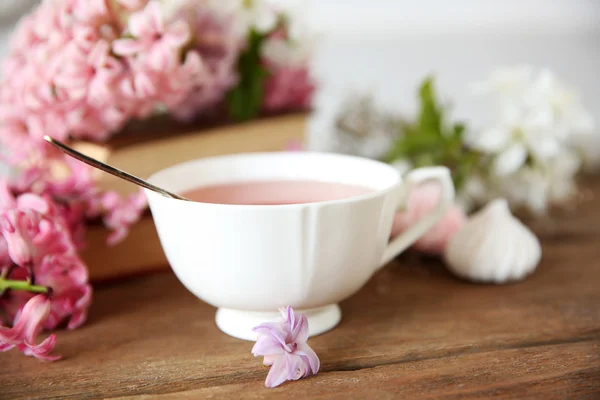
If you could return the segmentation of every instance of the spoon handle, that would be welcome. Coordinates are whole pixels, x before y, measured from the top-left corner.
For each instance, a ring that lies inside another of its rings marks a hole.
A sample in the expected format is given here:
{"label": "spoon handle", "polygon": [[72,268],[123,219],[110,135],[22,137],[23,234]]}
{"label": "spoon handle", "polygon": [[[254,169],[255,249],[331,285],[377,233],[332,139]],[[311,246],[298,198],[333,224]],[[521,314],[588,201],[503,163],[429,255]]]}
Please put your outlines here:
{"label": "spoon handle", "polygon": [[118,169],[81,153],[77,151],[57,140],[45,134],[44,139],[58,149],[76,159],[93,167],[140,186],[159,193],[167,197],[189,201],[189,199],[170,192],[153,185],[135,176]]}

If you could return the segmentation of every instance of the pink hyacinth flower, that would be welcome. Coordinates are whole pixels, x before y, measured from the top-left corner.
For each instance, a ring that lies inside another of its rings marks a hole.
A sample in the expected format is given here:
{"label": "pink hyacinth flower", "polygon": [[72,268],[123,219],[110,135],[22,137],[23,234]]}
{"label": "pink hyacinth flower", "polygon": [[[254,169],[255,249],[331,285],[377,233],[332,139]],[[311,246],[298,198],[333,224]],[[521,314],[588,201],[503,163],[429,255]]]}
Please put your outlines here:
{"label": "pink hyacinth flower", "polygon": [[[173,87],[181,82],[185,82],[187,89],[184,96],[175,97],[170,95],[167,100],[161,94],[161,99],[169,108],[169,112],[179,120],[188,122],[196,118],[199,114],[214,112],[217,105],[221,103],[227,92],[238,83],[237,63],[239,54],[243,47],[242,41],[236,32],[235,18],[230,15],[224,18],[219,12],[212,12],[208,9],[195,7],[193,3],[188,2],[187,7],[182,7],[177,15],[190,21],[190,26],[194,34],[195,47],[187,52],[184,64],[180,70],[181,78],[170,80],[169,87]],[[177,77],[178,73],[171,76]]]}
{"label": "pink hyacinth flower", "polygon": [[176,64],[178,52],[191,37],[189,26],[182,18],[165,24],[159,2],[155,1],[150,1],[143,10],[132,14],[129,19],[128,29],[133,38],[118,39],[113,42],[113,51],[118,55],[129,57],[136,55],[143,58],[150,67],[157,71],[171,67]]}
{"label": "pink hyacinth flower", "polygon": [[16,347],[26,355],[49,361],[54,361],[60,359],[60,356],[50,356],[49,353],[54,349],[56,341],[56,336],[52,334],[40,343],[36,345],[37,337],[41,330],[45,321],[49,315],[51,307],[51,302],[46,294],[40,294],[31,298],[17,317],[12,329],[0,326],[0,351],[4,352]]}
{"label": "pink hyacinth flower", "polygon": [[252,350],[253,356],[264,356],[263,363],[271,367],[265,382],[266,387],[275,387],[288,380],[297,380],[318,372],[320,365],[320,361],[317,355],[307,344],[309,330],[307,318],[303,314],[295,312],[292,307],[288,306],[280,309],[283,318],[283,322],[270,322],[262,324],[252,329],[259,334],[257,340]]}
{"label": "pink hyacinth flower", "polygon": [[[70,99],[86,99],[90,104],[101,106],[108,105],[114,100],[117,80],[124,67],[120,61],[110,55],[110,44],[104,40],[100,40],[88,51],[73,43],[67,46],[64,52],[64,58],[70,60],[57,73],[53,80],[56,85],[65,90]],[[69,114],[70,119],[74,118],[73,114]]]}
{"label": "pink hyacinth flower", "polygon": [[42,217],[40,213],[31,209],[22,210],[20,209],[13,209],[6,212],[1,216],[0,225],[8,246],[8,251],[10,256],[14,263],[24,268],[31,268],[38,263],[45,254],[67,251],[70,247],[66,233],[61,227],[54,224],[51,220]]}
{"label": "pink hyacinth flower", "polygon": [[125,199],[115,192],[108,192],[104,193],[101,201],[106,213],[103,220],[106,226],[113,231],[109,236],[107,241],[109,245],[114,245],[120,242],[126,237],[129,227],[138,220],[140,216],[147,206],[147,200],[144,192],[141,190]]}
{"label": "pink hyacinth flower", "polygon": [[49,255],[45,257],[36,272],[36,279],[38,284],[53,288],[51,311],[47,320],[44,324],[44,329],[54,329],[67,318],[69,319],[67,329],[75,329],[85,322],[88,309],[92,299],[92,289],[88,282],[88,273],[85,266],[76,254]]}
{"label": "pink hyacinth flower", "polygon": [[[440,196],[440,189],[439,185],[432,183],[426,183],[412,191],[409,200],[406,212],[400,212],[395,215],[391,235],[393,237],[407,230],[436,207]],[[463,226],[466,221],[466,217],[462,209],[455,205],[452,205],[437,224],[418,240],[413,245],[413,249],[434,255],[438,255],[442,254],[450,238]]]}
{"label": "pink hyacinth flower", "polygon": [[25,268],[31,268],[38,264],[46,254],[63,252],[73,248],[69,236],[69,232],[61,225],[60,221],[51,219],[46,216],[50,214],[51,208],[47,200],[32,193],[25,193],[14,199],[8,190],[5,183],[0,183],[0,197],[3,201],[3,205],[0,209],[0,229],[6,241],[9,255],[14,263]]}
{"label": "pink hyacinth flower", "polygon": [[[36,279],[36,284],[53,288],[50,312],[43,324],[43,330],[54,330],[65,322],[68,330],[76,329],[84,323],[87,317],[87,312],[92,300],[93,289],[88,283],[88,273],[86,267],[74,252],[69,252],[62,254],[50,254],[45,257],[39,266],[35,267]],[[9,318],[14,319],[21,313],[27,301],[34,297],[31,293],[24,291],[13,291],[0,299],[0,306]],[[11,272],[10,278],[16,280],[25,280],[29,274],[24,269],[16,269]]]}

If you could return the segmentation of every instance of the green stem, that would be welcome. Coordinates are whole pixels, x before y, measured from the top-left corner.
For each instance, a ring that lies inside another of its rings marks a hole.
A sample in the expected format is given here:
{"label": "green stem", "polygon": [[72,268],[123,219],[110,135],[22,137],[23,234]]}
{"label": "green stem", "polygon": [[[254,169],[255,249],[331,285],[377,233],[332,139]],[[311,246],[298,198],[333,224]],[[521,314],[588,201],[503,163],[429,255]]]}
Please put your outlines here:
{"label": "green stem", "polygon": [[37,293],[44,293],[48,292],[49,288],[44,286],[34,285],[26,281],[18,280],[11,280],[0,278],[0,292],[1,292],[7,289],[18,290],[22,290]]}

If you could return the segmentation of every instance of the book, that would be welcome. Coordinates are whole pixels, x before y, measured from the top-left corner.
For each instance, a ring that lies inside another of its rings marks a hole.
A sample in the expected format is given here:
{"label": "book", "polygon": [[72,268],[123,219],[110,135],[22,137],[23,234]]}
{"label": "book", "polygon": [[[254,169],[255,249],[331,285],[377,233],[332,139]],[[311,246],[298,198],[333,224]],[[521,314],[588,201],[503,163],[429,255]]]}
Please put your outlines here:
{"label": "book", "polygon": [[[113,140],[106,143],[95,143],[82,141],[72,142],[71,145],[83,153],[131,173],[141,178],[145,178],[159,170],[178,163],[198,158],[246,152],[269,151],[280,151],[291,141],[303,141],[306,123],[306,114],[291,114],[251,120],[247,122],[216,126],[206,129],[196,129],[180,133],[173,133],[142,140],[123,139]],[[88,227],[86,235],[86,246],[81,253],[83,260],[88,265],[91,282],[106,281],[170,269],[163,251],[149,210],[131,229],[128,236],[120,243],[114,246],[106,245],[106,239],[109,232],[103,225],[93,225]],[[138,190],[137,186],[100,171],[96,176],[101,189],[116,190],[123,194],[133,193]]]}
{"label": "book", "polygon": [[[175,164],[199,158],[244,152],[275,151],[283,149],[286,144],[293,140],[302,140],[305,128],[306,113],[294,113],[285,115],[270,116],[241,123],[220,124],[214,123],[206,127],[183,130],[180,125],[170,124],[159,121],[154,126],[148,126],[149,132],[140,132],[140,128],[121,134],[105,143],[99,143],[87,141],[74,141],[69,145],[82,153],[130,173],[145,180],[155,172]],[[139,189],[133,184],[98,170],[94,172],[99,187],[104,190],[115,190],[122,194],[133,193]]]}
{"label": "book", "polygon": [[80,253],[88,268],[90,281],[94,283],[102,282],[160,271],[166,271],[170,268],[161,246],[151,214],[146,214],[132,226],[128,235],[123,241],[116,245],[110,246],[105,242],[109,232],[103,225],[90,226],[86,233],[86,246]]}

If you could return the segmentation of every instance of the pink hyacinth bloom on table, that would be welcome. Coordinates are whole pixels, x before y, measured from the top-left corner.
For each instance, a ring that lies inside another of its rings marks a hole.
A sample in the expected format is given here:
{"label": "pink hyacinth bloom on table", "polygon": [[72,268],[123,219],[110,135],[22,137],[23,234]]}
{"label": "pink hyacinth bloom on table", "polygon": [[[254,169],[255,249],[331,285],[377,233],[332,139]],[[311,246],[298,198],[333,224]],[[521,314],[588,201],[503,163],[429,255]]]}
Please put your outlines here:
{"label": "pink hyacinth bloom on table", "polygon": [[31,298],[26,304],[23,309],[17,316],[14,324],[11,329],[0,325],[0,351],[4,352],[12,349],[16,347],[26,355],[32,356],[39,359],[50,361],[58,360],[61,356],[52,356],[48,354],[55,348],[56,338],[53,333],[40,343],[36,344],[37,338],[42,329],[44,323],[50,314],[51,306],[48,294],[40,294]]}
{"label": "pink hyacinth bloom on table", "polygon": [[88,309],[92,299],[92,287],[88,283],[88,272],[81,260],[74,254],[63,254],[61,255],[50,255],[45,258],[37,271],[37,283],[52,288],[53,292],[51,311],[44,325],[44,329],[55,329],[59,324],[68,319],[67,329],[75,329],[85,322]]}
{"label": "pink hyacinth bloom on table", "polygon": [[[27,192],[15,197],[6,181],[1,181],[0,186],[0,224],[2,236],[0,236],[0,267],[3,274],[11,274],[5,277],[15,281],[23,281],[35,277],[35,284],[39,287],[51,288],[53,292],[50,310],[43,323],[43,329],[54,329],[68,318],[67,328],[73,329],[81,325],[85,320],[92,296],[92,289],[88,282],[87,269],[77,255],[71,234],[76,225],[71,226],[70,222],[72,207],[63,208],[49,198]],[[42,189],[57,195],[81,191],[84,195],[90,189],[87,185],[88,176],[84,168],[77,173],[59,183],[49,181]],[[6,316],[13,319],[21,313],[34,294],[25,290],[14,290],[4,294],[0,299],[0,305]],[[76,213],[86,211],[74,209]],[[18,266],[24,268],[12,268]]]}
{"label": "pink hyacinth bloom on table", "polygon": [[266,322],[252,329],[259,334],[257,340],[252,350],[253,356],[264,356],[263,364],[271,367],[265,382],[265,386],[270,388],[278,386],[287,380],[296,380],[317,373],[320,367],[320,361],[317,355],[306,343],[309,335],[308,319],[303,314],[295,312],[292,307],[288,306],[280,309],[283,318],[282,322]]}
{"label": "pink hyacinth bloom on table", "polygon": [[106,213],[103,219],[106,226],[113,231],[109,236],[107,242],[112,245],[120,242],[127,234],[128,228],[138,220],[141,213],[146,209],[147,201],[144,191],[140,189],[138,192],[129,196],[128,198],[124,199],[116,192],[107,192],[102,195],[101,203]]}
{"label": "pink hyacinth bloom on table", "polygon": [[70,243],[65,231],[51,220],[43,217],[39,212],[31,209],[20,210],[19,208],[5,212],[0,218],[0,225],[3,234],[8,246],[8,251],[11,258],[16,264],[24,268],[32,268],[39,263],[45,255],[59,252],[63,252],[69,249]]}
{"label": "pink hyacinth bloom on table", "polygon": [[[403,232],[408,229],[436,207],[440,196],[440,190],[439,185],[432,183],[426,183],[412,190],[406,211],[398,212],[395,216],[391,236],[395,236]],[[467,218],[463,210],[456,205],[452,205],[437,224],[418,240],[413,245],[413,249],[434,255],[438,255],[442,254],[449,240],[464,224]]]}
{"label": "pink hyacinth bloom on table", "polygon": [[[91,304],[93,291],[91,286],[88,282],[88,272],[80,258],[74,253],[66,253],[62,254],[52,254],[45,257],[40,265],[35,270],[36,285],[52,288],[52,294],[50,312],[43,324],[43,329],[52,330],[57,328],[66,322],[66,328],[70,330],[76,329],[84,323],[87,317],[87,312]],[[0,301],[0,305],[8,317],[12,319],[19,315],[25,304],[35,295],[26,291],[11,291],[8,296],[3,297]],[[21,268],[11,273],[10,278],[17,280],[25,280],[27,275]]]}
{"label": "pink hyacinth bloom on table", "polygon": [[69,238],[69,234],[59,221],[49,218],[50,204],[44,198],[32,193],[23,193],[15,199],[8,190],[7,184],[3,180],[0,184],[0,199],[2,203],[0,207],[0,230],[6,243],[9,256],[14,263],[24,268],[32,268],[38,264],[46,254],[64,252],[73,248]]}

